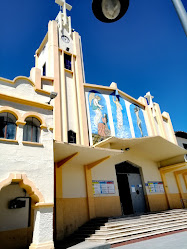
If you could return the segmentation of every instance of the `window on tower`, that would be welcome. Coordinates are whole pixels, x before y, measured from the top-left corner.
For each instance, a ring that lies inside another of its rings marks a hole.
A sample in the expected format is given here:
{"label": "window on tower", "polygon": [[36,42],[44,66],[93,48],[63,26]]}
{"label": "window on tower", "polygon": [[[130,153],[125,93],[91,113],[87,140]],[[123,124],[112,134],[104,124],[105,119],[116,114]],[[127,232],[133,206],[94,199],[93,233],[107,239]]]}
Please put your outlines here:
{"label": "window on tower", "polygon": [[46,62],[43,66],[43,76],[46,76]]}
{"label": "window on tower", "polygon": [[71,56],[67,54],[64,54],[64,67],[69,70],[71,70]]}

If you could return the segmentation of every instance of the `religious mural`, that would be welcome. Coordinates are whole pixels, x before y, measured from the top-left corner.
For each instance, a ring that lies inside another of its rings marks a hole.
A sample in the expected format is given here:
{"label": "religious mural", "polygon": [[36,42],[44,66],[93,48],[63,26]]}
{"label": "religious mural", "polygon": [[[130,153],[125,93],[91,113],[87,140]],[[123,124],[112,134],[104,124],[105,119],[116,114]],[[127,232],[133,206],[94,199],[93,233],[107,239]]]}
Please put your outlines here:
{"label": "religious mural", "polygon": [[115,136],[121,138],[129,138],[133,137],[131,135],[130,127],[127,114],[125,103],[125,100],[119,96],[115,96],[115,94],[111,94],[110,97],[110,102],[112,113],[113,120],[115,132]]}
{"label": "religious mural", "polygon": [[[90,122],[92,138],[92,143],[95,144],[111,136],[114,136],[120,138],[132,138],[132,135],[130,126],[129,119],[132,119],[132,123],[134,131],[135,137],[141,137],[148,136],[146,125],[142,109],[138,105],[132,104],[127,101],[128,105],[126,106],[125,100],[119,95],[115,95],[115,92],[109,95],[101,94],[99,91],[91,90],[88,94],[88,102],[90,117]],[[129,113],[126,108],[129,108]],[[112,134],[110,133],[112,129]],[[131,117],[128,116],[131,115]]]}
{"label": "religious mural", "polygon": [[111,135],[109,122],[108,121],[108,112],[107,108],[106,101],[103,95],[96,91],[90,91],[88,95],[89,106],[90,114],[90,119],[92,134],[93,144],[97,143],[97,142],[101,141],[105,138],[110,136]]}
{"label": "religious mural", "polygon": [[130,106],[130,110],[133,124],[135,135],[135,137],[141,137],[148,136],[146,125],[144,118],[143,112],[140,107],[136,106],[138,105],[131,104]]}

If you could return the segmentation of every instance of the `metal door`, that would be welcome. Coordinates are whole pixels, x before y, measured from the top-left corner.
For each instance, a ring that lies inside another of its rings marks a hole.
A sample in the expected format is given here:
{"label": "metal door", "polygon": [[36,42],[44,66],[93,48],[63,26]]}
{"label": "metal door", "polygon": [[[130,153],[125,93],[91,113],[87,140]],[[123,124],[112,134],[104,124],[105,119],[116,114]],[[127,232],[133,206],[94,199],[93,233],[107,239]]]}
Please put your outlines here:
{"label": "metal door", "polygon": [[140,174],[136,174],[132,173],[134,174],[127,174],[128,176],[129,187],[132,201],[132,205],[133,207],[134,213],[144,213],[146,210],[146,208],[144,194],[141,178]]}

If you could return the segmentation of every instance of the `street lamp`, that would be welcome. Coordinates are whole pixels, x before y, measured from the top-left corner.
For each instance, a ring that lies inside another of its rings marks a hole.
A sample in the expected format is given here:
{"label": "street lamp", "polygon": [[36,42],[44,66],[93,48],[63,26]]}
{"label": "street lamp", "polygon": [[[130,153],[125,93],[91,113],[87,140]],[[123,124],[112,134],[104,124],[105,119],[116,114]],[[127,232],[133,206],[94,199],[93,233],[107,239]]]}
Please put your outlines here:
{"label": "street lamp", "polygon": [[92,9],[94,14],[97,19],[103,22],[109,23],[114,22],[120,19],[126,12],[129,6],[129,0],[93,0],[92,3]]}
{"label": "street lamp", "polygon": [[173,4],[175,8],[181,23],[183,27],[184,31],[187,37],[187,13],[181,1],[182,0],[172,0]]}
{"label": "street lamp", "polygon": [[[109,23],[114,22],[120,19],[126,12],[129,6],[129,0],[92,0],[92,9],[94,14],[97,19],[103,22]],[[175,8],[184,30],[187,36],[187,13],[181,1],[182,0],[172,0],[173,4]]]}

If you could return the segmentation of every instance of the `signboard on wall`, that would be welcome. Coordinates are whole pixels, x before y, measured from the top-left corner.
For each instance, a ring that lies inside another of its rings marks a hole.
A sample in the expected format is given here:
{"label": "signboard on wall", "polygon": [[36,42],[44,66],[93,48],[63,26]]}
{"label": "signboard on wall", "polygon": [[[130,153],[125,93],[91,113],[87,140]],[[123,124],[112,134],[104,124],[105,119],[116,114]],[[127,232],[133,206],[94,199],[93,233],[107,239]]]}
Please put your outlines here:
{"label": "signboard on wall", "polygon": [[115,190],[114,181],[104,181],[100,180],[96,181],[98,180],[93,180],[92,183],[93,188],[93,192],[95,195],[100,194],[115,194]]}
{"label": "signboard on wall", "polygon": [[162,193],[166,192],[164,190],[163,182],[152,181],[148,181],[146,185],[148,187],[149,193]]}

